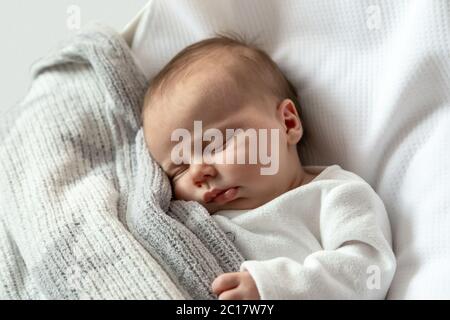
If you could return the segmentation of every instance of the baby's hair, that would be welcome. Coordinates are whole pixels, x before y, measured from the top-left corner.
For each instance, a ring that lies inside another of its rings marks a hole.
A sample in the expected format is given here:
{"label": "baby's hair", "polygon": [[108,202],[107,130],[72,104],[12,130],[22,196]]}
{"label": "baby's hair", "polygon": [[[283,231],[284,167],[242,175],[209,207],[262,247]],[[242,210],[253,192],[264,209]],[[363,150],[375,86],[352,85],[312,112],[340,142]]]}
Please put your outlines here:
{"label": "baby's hair", "polygon": [[187,75],[192,64],[210,56],[216,53],[220,54],[219,50],[225,50],[225,53],[233,53],[239,58],[241,63],[244,63],[245,68],[250,68],[251,72],[245,73],[245,76],[251,76],[256,75],[258,81],[263,83],[280,102],[286,98],[291,99],[294,103],[297,110],[300,116],[300,107],[296,91],[294,87],[281,71],[274,61],[270,58],[268,54],[239,35],[234,33],[220,33],[213,37],[191,44],[175,55],[151,81],[148,89],[145,95],[144,104],[141,114],[141,124],[143,121],[144,110],[151,104],[151,99],[157,94],[162,96],[167,89],[178,77]]}

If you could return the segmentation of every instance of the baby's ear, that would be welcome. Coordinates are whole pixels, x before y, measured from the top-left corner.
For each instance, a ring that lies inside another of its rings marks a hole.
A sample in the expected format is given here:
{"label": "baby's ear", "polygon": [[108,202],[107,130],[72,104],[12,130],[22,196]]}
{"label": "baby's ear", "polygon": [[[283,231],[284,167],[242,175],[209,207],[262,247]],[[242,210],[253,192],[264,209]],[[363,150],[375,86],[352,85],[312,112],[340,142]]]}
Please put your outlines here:
{"label": "baby's ear", "polygon": [[293,101],[289,99],[285,99],[277,106],[277,112],[278,116],[281,120],[283,126],[287,137],[287,142],[294,145],[299,142],[303,134],[303,129],[297,110]]}

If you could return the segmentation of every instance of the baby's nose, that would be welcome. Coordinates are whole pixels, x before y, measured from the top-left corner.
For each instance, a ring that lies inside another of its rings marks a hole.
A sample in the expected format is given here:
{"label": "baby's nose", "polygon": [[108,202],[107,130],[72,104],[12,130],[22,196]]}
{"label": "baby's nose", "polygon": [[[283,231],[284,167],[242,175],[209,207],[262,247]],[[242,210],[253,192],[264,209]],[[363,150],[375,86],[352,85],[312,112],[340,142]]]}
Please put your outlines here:
{"label": "baby's nose", "polygon": [[217,172],[214,166],[207,164],[192,164],[191,166],[193,182],[197,187],[201,187],[203,183],[210,179],[215,177],[217,174]]}

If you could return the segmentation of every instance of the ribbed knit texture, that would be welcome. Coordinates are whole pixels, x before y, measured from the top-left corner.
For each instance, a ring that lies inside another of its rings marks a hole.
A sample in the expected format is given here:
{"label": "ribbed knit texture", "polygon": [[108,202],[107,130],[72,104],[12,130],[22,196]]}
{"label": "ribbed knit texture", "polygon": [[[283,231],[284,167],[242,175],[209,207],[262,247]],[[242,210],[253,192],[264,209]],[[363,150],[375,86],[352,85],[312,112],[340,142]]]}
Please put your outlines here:
{"label": "ribbed knit texture", "polygon": [[34,66],[34,79],[27,97],[0,122],[0,298],[7,299],[166,299],[213,298],[209,288],[214,277],[223,272],[237,270],[243,258],[201,205],[184,202],[171,202],[170,184],[160,168],[149,156],[139,125],[139,114],[147,82],[135,64],[128,47],[120,36],[108,28],[97,26],[78,35],[57,51]]}

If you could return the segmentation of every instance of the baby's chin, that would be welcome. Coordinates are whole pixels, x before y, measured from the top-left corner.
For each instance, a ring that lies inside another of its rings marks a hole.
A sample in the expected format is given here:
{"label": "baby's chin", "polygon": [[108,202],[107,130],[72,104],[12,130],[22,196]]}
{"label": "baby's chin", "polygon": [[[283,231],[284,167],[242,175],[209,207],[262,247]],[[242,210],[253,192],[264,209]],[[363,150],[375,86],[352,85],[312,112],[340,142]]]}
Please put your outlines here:
{"label": "baby's chin", "polygon": [[203,204],[203,205],[211,215],[223,210],[237,210],[250,209],[249,207],[244,205],[239,201],[237,200],[243,200],[241,199],[237,199],[233,201],[224,205],[212,204]]}
{"label": "baby's chin", "polygon": [[220,211],[227,210],[249,210],[254,209],[265,204],[266,203],[271,200],[257,199],[243,198],[239,198],[224,205],[208,204],[202,204],[207,210],[210,214],[211,215],[215,214]]}

